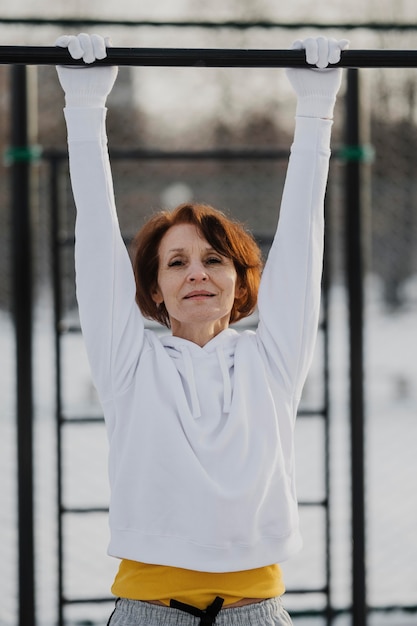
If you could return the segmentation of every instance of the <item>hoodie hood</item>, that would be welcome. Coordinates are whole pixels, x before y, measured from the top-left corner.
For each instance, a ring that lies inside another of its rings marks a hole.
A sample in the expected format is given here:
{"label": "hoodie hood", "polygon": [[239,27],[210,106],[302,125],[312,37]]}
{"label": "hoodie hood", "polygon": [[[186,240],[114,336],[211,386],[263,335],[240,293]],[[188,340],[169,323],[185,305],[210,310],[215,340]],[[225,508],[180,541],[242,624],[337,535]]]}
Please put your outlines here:
{"label": "hoodie hood", "polygon": [[196,419],[211,415],[219,405],[223,414],[229,413],[232,401],[235,346],[239,336],[235,330],[228,328],[217,335],[202,347],[188,340],[173,336],[161,336],[161,342],[172,360],[181,378],[192,416]]}

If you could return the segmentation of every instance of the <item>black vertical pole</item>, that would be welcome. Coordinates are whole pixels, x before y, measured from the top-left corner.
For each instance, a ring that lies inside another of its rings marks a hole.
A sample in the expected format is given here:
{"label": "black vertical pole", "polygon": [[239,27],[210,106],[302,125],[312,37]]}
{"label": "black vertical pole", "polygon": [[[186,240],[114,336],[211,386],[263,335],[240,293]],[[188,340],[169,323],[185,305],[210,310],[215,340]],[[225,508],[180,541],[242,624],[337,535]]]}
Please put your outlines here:
{"label": "black vertical pole", "polygon": [[324,393],[323,395],[325,428],[324,433],[325,458],[324,465],[324,476],[326,499],[325,518],[326,522],[325,535],[325,543],[326,547],[325,554],[326,588],[327,592],[325,614],[326,626],[331,626],[333,619],[331,575],[331,556],[330,552],[331,534],[331,525],[330,504],[331,500],[330,487],[330,409],[330,379],[329,356],[330,349],[329,342],[329,292],[331,284],[331,254],[327,247],[327,243],[330,239],[330,234],[332,229],[331,218],[331,211],[332,207],[330,191],[329,185],[326,192],[325,209],[325,248],[322,285],[323,336],[324,364],[323,372],[324,384]]}
{"label": "black vertical pole", "polygon": [[366,593],[365,542],[364,417],[363,321],[363,240],[361,190],[361,145],[359,79],[358,69],[350,69],[347,73],[346,149],[347,158],[346,169],[346,232],[347,274],[349,309],[350,379],[351,466],[352,528],[352,580],[353,624],[357,626],[366,626],[367,620]]}
{"label": "black vertical pole", "polygon": [[59,162],[58,158],[51,158],[50,163],[50,180],[51,254],[53,274],[54,318],[55,364],[55,401],[56,423],[57,487],[57,540],[58,562],[57,585],[57,609],[58,613],[57,626],[63,626],[64,622],[63,603],[63,534],[62,505],[62,401],[61,392],[62,382],[60,328],[62,310],[61,283],[61,262],[59,246],[59,193],[58,186]]}
{"label": "black vertical pole", "polygon": [[32,260],[30,206],[30,163],[28,146],[27,73],[25,66],[12,66],[11,71],[11,148],[10,152],[11,164],[12,258],[13,305],[16,345],[16,382],[18,493],[18,544],[19,556],[18,573],[19,595],[19,626],[31,626],[35,624],[34,553],[33,478],[33,398],[32,375]]}

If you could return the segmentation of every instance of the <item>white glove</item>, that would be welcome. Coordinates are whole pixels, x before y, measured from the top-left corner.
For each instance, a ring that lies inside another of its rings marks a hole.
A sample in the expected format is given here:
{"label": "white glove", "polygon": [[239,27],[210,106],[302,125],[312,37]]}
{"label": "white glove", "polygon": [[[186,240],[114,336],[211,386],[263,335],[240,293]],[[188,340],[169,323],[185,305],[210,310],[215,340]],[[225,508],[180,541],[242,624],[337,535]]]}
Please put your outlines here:
{"label": "white glove", "polygon": [[332,119],[333,111],[336,100],[336,96],[341,84],[342,68],[325,69],[330,63],[337,63],[340,59],[341,51],[349,47],[349,41],[345,39],[338,40],[319,37],[295,41],[291,49],[305,49],[307,63],[314,65],[320,69],[287,68],[286,72],[289,80],[292,85],[297,96],[296,116],[324,118]]}
{"label": "white glove", "polygon": [[[75,107],[100,108],[105,107],[107,97],[113,86],[118,73],[118,68],[114,66],[106,66],[85,68],[81,66],[57,66],[58,77],[65,94],[66,107]],[[65,35],[58,38],[55,43],[56,46],[67,48],[73,59],[83,59],[85,63],[92,63],[97,59],[104,59],[107,55],[106,48],[111,46],[110,40],[94,34],[90,35],[83,33],[76,36]]]}

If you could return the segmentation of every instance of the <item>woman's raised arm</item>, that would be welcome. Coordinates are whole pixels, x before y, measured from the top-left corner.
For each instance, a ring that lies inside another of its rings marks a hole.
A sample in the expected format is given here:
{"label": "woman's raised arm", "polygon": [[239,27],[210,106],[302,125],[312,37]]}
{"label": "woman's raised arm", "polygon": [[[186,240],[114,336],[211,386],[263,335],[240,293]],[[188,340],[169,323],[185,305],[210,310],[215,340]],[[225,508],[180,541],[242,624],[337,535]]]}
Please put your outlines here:
{"label": "woman's raised arm", "polygon": [[[121,392],[129,385],[143,341],[143,321],[135,301],[136,288],[131,263],[120,232],[116,210],[108,151],[105,121],[106,117],[106,100],[116,80],[118,69],[110,66],[78,67],[57,67],[58,76],[65,93],[65,117],[67,125],[71,183],[77,211],[75,255],[77,296],[82,330],[90,362],[93,379],[102,400]],[[56,45],[66,47],[74,58],[83,58],[87,64],[105,56],[108,41],[97,35],[81,34],[77,36],[63,36],[56,41]]]}
{"label": "woman's raised arm", "polygon": [[[297,69],[287,69],[287,74],[297,96],[296,121],[295,131],[282,199],[277,231],[262,278],[259,297],[259,322],[258,335],[266,357],[273,371],[273,378],[298,402],[313,355],[319,321],[324,231],[324,199],[327,181],[330,152],[330,138],[334,106],[342,77],[341,69]],[[294,43],[295,47],[305,49],[307,60],[310,64],[323,68],[339,60],[341,51],[349,44],[346,40],[338,41],[320,37]]]}

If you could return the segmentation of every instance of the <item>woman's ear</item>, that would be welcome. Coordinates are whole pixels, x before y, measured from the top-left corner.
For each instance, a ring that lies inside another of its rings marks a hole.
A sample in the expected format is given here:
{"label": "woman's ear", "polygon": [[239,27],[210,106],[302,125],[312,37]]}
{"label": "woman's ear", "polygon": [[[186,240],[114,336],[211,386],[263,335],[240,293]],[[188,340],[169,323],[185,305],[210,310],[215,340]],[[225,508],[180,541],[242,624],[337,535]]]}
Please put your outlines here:
{"label": "woman's ear", "polygon": [[235,294],[235,299],[239,300],[246,295],[247,291],[246,287],[242,285],[242,282],[238,279],[237,283],[236,281]]}
{"label": "woman's ear", "polygon": [[152,291],[151,295],[152,299],[158,306],[162,304],[164,300],[162,294],[161,289],[160,291],[159,286],[156,286]]}

